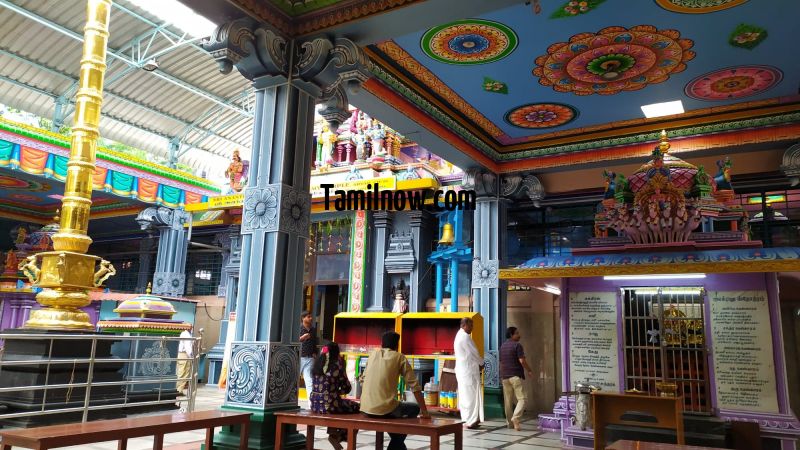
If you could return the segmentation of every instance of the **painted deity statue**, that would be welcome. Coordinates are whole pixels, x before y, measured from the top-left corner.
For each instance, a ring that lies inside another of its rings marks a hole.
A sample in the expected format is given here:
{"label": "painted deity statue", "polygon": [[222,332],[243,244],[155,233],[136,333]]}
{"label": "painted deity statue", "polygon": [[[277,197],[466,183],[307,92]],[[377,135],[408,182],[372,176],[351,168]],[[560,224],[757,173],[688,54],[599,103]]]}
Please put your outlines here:
{"label": "painted deity statue", "polygon": [[605,180],[604,199],[614,199],[616,189],[615,182],[616,173],[612,171],[607,171],[603,170],[603,176]]}
{"label": "painted deity statue", "polygon": [[714,178],[717,188],[717,190],[731,190],[731,172],[732,164],[729,158],[727,156],[726,159],[717,161],[716,164],[718,168],[718,172]]}
{"label": "painted deity statue", "polygon": [[377,121],[378,120],[373,119],[372,126],[369,130],[368,134],[370,138],[372,147],[372,156],[385,156],[385,151],[384,144],[386,136],[386,132],[383,128],[382,124]]}
{"label": "painted deity statue", "polygon": [[356,153],[357,161],[361,162],[365,161],[366,157],[366,146],[367,136],[365,135],[363,130],[359,129],[357,134],[355,134],[352,138],[356,146]]}
{"label": "painted deity statue", "polygon": [[369,123],[368,119],[364,115],[363,111],[359,111],[358,118],[356,122],[356,127],[358,131],[366,131],[369,127]]}
{"label": "painted deity statue", "polygon": [[242,180],[244,175],[244,163],[243,163],[238,150],[234,150],[232,160],[224,175],[229,179],[230,188],[235,192],[241,192],[243,188]]}
{"label": "painted deity statue", "polygon": [[18,244],[24,244],[27,237],[27,231],[24,227],[20,226],[18,229],[18,232],[15,243]]}
{"label": "painted deity statue", "polygon": [[338,137],[336,133],[332,132],[327,124],[322,124],[322,130],[319,136],[320,150],[320,159],[324,164],[329,166],[334,164],[334,153],[335,147]]}
{"label": "painted deity statue", "polygon": [[18,261],[16,256],[13,250],[9,250],[6,255],[5,262],[4,273],[8,274],[11,273],[15,274],[18,270]]}

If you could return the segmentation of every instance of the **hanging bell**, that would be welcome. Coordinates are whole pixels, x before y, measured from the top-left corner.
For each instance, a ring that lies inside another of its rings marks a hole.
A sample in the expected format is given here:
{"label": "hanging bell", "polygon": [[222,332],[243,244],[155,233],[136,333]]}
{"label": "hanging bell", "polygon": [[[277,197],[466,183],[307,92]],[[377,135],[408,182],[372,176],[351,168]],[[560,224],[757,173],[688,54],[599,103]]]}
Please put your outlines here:
{"label": "hanging bell", "polygon": [[453,225],[447,221],[443,226],[442,234],[440,239],[439,244],[449,245],[454,243],[454,236]]}

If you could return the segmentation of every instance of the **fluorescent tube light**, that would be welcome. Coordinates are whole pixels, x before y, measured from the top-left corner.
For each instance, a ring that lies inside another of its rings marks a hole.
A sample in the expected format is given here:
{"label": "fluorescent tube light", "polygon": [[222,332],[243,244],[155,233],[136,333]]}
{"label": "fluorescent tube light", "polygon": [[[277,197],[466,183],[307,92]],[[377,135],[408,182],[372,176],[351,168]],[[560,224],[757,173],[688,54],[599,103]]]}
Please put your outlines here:
{"label": "fluorescent tube light", "polygon": [[[668,288],[662,288],[660,293],[665,296],[676,295],[700,295],[702,292],[702,288],[676,288],[672,289]],[[659,294],[659,289],[653,288],[634,288],[634,290],[637,295],[655,295]]]}
{"label": "fluorescent tube light", "polygon": [[646,118],[652,118],[683,113],[684,109],[681,100],[652,104],[640,106]]}
{"label": "fluorescent tube light", "polygon": [[666,274],[644,275],[624,275],[604,276],[602,279],[611,281],[620,280],[658,280],[681,279],[702,279],[706,277],[706,274],[700,273],[690,273],[686,274]]}
{"label": "fluorescent tube light", "polygon": [[176,0],[130,0],[133,4],[149,13],[187,33],[192,37],[199,38],[210,36],[215,29],[216,25],[204,17],[194,12],[192,9]]}
{"label": "fluorescent tube light", "polygon": [[537,288],[541,290],[555,295],[561,295],[561,290],[557,287],[552,286],[548,285],[543,286],[545,287],[539,287]]}

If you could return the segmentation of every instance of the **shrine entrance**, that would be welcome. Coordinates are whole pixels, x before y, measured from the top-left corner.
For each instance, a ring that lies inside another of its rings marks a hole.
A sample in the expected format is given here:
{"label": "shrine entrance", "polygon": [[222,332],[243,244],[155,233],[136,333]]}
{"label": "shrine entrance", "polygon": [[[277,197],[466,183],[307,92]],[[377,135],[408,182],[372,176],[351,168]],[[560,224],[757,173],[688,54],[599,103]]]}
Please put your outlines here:
{"label": "shrine entrance", "polygon": [[665,287],[622,288],[624,323],[624,338],[625,390],[635,390],[654,395],[672,393],[684,397],[684,413],[710,413],[709,381],[705,343],[705,302],[703,289],[698,287],[669,288]]}
{"label": "shrine entrance", "polygon": [[318,338],[331,340],[333,336],[333,318],[339,312],[347,311],[348,291],[350,270],[351,218],[348,214],[312,223],[306,256],[304,279],[304,309],[312,312],[318,332]]}

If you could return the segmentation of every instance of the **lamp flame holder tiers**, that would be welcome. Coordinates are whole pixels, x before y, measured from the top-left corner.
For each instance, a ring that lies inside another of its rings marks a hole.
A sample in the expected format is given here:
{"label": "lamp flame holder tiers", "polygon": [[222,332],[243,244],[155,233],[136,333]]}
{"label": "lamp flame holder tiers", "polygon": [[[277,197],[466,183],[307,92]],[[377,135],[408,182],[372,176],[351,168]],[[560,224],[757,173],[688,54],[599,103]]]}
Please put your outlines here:
{"label": "lamp flame holder tiers", "polygon": [[29,257],[20,267],[34,285],[45,289],[37,295],[37,301],[45,307],[32,312],[25,328],[76,330],[93,330],[89,315],[77,309],[90,303],[88,291],[101,285],[107,278],[115,273],[113,266],[97,257],[85,254],[92,241],[87,234],[92,193],[92,176],[94,171],[102,101],[103,82],[106,69],[106,55],[108,36],[108,27],[112,5],[110,0],[88,0],[86,10],[86,24],[84,28],[83,51],[76,100],[75,119],[72,131],[71,154],[69,159],[60,219],[60,230],[52,236],[54,250]]}

